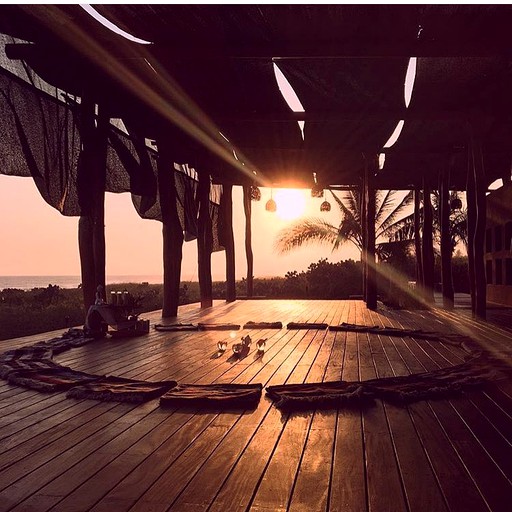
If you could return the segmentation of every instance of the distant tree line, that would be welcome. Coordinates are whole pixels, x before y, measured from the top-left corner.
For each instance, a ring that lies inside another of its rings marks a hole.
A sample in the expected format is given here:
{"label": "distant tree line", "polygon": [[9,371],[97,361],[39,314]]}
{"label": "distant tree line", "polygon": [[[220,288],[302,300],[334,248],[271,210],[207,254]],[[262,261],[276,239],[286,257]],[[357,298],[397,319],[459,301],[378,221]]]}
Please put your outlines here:
{"label": "distant tree line", "polygon": [[[56,285],[50,284],[45,288],[37,288],[27,291],[16,289],[5,289],[0,292],[0,340],[29,335],[70,327],[83,325],[85,317],[82,301],[82,292],[79,288],[73,289],[63,289]],[[305,271],[288,271],[284,277],[258,278],[254,279],[254,296],[272,299],[347,299],[360,296],[362,292],[361,262],[352,260],[342,261],[333,263],[324,258],[315,263],[311,263]],[[106,291],[107,301],[111,291],[122,291],[127,290],[132,298],[135,312],[142,313],[160,309],[162,302],[162,284],[125,283],[108,285]],[[395,299],[400,290],[386,279],[385,265],[392,265],[403,282],[414,281],[415,264],[414,257],[407,253],[395,253],[395,259],[382,264],[381,278],[379,284],[379,292],[381,300]],[[453,279],[456,292],[469,292],[468,285],[467,257],[457,252],[453,258]],[[200,301],[199,286],[197,282],[183,282],[180,289],[180,304],[196,303]],[[225,298],[225,282],[213,282],[213,298],[221,300]],[[237,282],[237,296],[242,297],[246,294],[246,283],[243,279]],[[440,265],[437,257],[436,262],[436,281],[440,283]]]}

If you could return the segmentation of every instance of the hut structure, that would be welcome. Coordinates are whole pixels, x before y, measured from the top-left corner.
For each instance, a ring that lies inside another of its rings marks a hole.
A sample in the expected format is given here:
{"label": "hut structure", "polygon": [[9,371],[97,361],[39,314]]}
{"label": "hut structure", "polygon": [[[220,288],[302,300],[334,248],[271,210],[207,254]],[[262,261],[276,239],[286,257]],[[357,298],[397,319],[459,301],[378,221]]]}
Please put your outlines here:
{"label": "hut structure", "polygon": [[[500,311],[503,326],[483,319],[488,301],[511,304],[511,263],[512,5],[125,5],[95,5],[96,12],[125,32],[117,34],[93,18],[87,5],[1,5],[0,18],[0,173],[31,177],[45,200],[64,215],[79,216],[79,245],[85,306],[93,304],[97,285],[105,283],[104,192],[130,192],[137,214],[163,223],[164,309],[147,314],[155,328],[141,336],[95,339],[76,329],[1,341],[0,354],[0,511],[191,511],[508,512],[512,495],[512,393],[510,312]],[[231,187],[244,186],[249,296],[252,282],[251,201],[260,186],[301,187],[322,190],[356,186],[362,193],[364,300],[235,301]],[[375,250],[375,190],[415,190],[415,238],[422,301],[433,300],[434,274],[432,190],[440,191],[443,309],[399,310],[377,306]],[[451,282],[450,191],[466,191],[472,313],[454,308]],[[197,240],[201,304],[180,306],[176,322],[183,241]],[[212,300],[211,253],[223,249],[226,255],[226,303]],[[284,75],[301,102],[290,109],[275,78]],[[503,179],[503,188],[486,196],[489,184]]]}
{"label": "hut structure", "polygon": [[[133,36],[130,40],[104,27],[81,6],[2,6],[1,114],[1,173],[32,177],[45,200],[65,215],[79,216],[79,238],[85,306],[93,303],[96,286],[105,282],[104,192],[130,192],[138,215],[162,221],[164,246],[164,317],[177,315],[182,240],[197,238],[202,307],[212,304],[210,257],[213,250],[226,250],[226,301],[235,300],[235,282],[231,192],[234,185],[244,186],[247,221],[248,295],[252,288],[252,255],[250,239],[250,190],[257,185],[324,188],[361,187],[363,200],[365,301],[371,309],[377,305],[373,195],[376,189],[416,190],[416,239],[422,287],[427,302],[433,298],[433,259],[430,190],[440,190],[444,301],[448,308],[453,302],[450,262],[448,190],[467,190],[470,276],[474,315],[486,316],[485,238],[487,185],[499,177],[510,183],[510,73],[507,29],[512,13],[508,6],[344,6],[280,5],[268,6],[100,5],[95,8],[100,15]],[[276,84],[276,67],[291,84],[303,107],[292,111]]]}

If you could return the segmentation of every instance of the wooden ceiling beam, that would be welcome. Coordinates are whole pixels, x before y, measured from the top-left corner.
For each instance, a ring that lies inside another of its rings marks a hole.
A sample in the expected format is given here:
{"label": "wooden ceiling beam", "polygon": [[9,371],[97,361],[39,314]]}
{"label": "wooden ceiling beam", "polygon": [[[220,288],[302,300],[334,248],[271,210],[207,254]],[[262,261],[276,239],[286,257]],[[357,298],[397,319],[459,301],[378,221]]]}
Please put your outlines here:
{"label": "wooden ceiling beam", "polygon": [[[369,121],[386,121],[411,120],[465,121],[469,119],[474,119],[475,113],[467,109],[450,110],[446,109],[441,110],[417,108],[388,109],[370,108],[363,110],[333,108],[328,110],[313,110],[309,109],[305,112],[293,112],[281,113],[243,112],[229,113],[208,111],[210,117],[220,123],[225,122],[262,122],[279,123],[295,121],[323,122],[354,121],[362,120]],[[498,120],[512,120],[512,111],[501,109],[495,112],[481,111],[479,115],[487,120],[490,116]]]}
{"label": "wooden ceiling beam", "polygon": [[157,53],[161,53],[167,58],[224,59],[329,59],[362,58],[408,58],[412,56],[421,57],[510,57],[512,53],[512,48],[503,41],[494,39],[490,34],[487,39],[476,41],[459,40],[455,37],[449,41],[389,41],[383,40],[335,41],[331,42],[313,41],[273,42],[265,44],[260,43],[248,45],[238,44],[234,46],[219,46],[208,44],[188,44],[184,46],[173,46],[156,42],[151,48]]}
{"label": "wooden ceiling beam", "polygon": [[[173,45],[166,43],[156,43],[146,46],[148,50],[168,62],[174,60],[250,59],[254,60],[327,59],[368,58],[393,58],[428,57],[432,58],[453,57],[512,57],[512,46],[504,41],[494,39],[490,36],[479,41],[454,40],[446,41],[353,41],[341,42],[303,41],[260,43],[248,45],[240,44],[228,46],[187,41],[187,45]],[[130,46],[125,49],[103,40],[102,44],[115,56],[132,60],[138,57]],[[11,44],[6,47],[16,53],[28,51],[22,47],[31,47],[30,52],[41,45],[27,44]],[[23,58],[13,56],[10,58]],[[140,59],[145,57],[141,54]]]}

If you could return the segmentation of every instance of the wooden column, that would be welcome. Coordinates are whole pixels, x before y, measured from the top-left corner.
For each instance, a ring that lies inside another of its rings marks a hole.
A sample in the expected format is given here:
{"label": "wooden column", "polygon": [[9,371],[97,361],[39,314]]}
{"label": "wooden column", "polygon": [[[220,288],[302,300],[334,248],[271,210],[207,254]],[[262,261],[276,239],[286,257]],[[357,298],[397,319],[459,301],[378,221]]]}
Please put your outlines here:
{"label": "wooden column", "polygon": [[449,192],[450,178],[450,167],[445,172],[441,171],[439,177],[439,205],[440,227],[440,239],[442,285],[443,307],[447,309],[453,309],[454,303],[454,293],[452,275],[452,240],[450,224],[450,217],[451,209]]}
{"label": "wooden column", "polygon": [[246,285],[247,287],[246,292],[248,298],[253,297],[253,262],[252,239],[252,234],[251,217],[252,211],[251,186],[243,186],[243,199],[245,218],[245,247],[247,266],[247,274]]}
{"label": "wooden column", "polygon": [[417,281],[416,286],[420,295],[423,296],[423,277],[422,254],[421,225],[421,191],[420,187],[416,187],[414,191],[414,237],[415,243],[416,265],[416,279]]}
{"label": "wooden column", "polygon": [[198,274],[200,290],[200,296],[201,308],[207,308],[212,306],[213,302],[211,264],[212,242],[212,226],[209,208],[210,208],[210,175],[202,171],[198,173],[198,187],[197,191],[199,200],[198,229],[197,248],[198,246]]}
{"label": "wooden column", "polygon": [[472,175],[474,183],[474,195],[476,210],[476,218],[473,242],[474,268],[475,292],[475,315],[480,318],[486,319],[486,292],[487,286],[486,281],[484,256],[485,252],[486,206],[486,189],[485,172],[483,159],[482,142],[479,136],[472,134],[471,141],[472,165],[473,171]]}
{"label": "wooden column", "polygon": [[366,270],[366,304],[368,308],[373,310],[377,308],[377,277],[376,268],[375,245],[375,235],[376,197],[372,179],[374,170],[373,158],[365,168],[365,186],[364,190],[366,210],[366,254],[365,258]]}
{"label": "wooden column", "polygon": [[177,197],[173,159],[168,150],[169,146],[167,140],[157,139],[157,145],[159,154],[158,163],[158,186],[160,206],[162,215],[163,259],[163,293],[162,318],[176,317],[178,313],[181,271],[183,236],[183,230],[179,219],[177,207]]}
{"label": "wooden column", "polygon": [[226,259],[226,302],[232,302],[236,300],[235,256],[234,245],[233,220],[232,189],[232,184],[223,184],[222,203],[222,207],[221,211],[223,218],[223,237]]}
{"label": "wooden column", "polygon": [[107,142],[109,124],[110,120],[104,109],[100,107],[96,118],[95,103],[84,93],[80,107],[80,120],[79,124],[82,148],[79,157],[77,175],[77,185],[78,197],[81,213],[78,225],[78,236],[81,271],[82,288],[85,311],[95,302],[97,288],[100,284],[103,288],[103,298],[105,301],[105,262],[106,256],[104,223],[104,206]]}
{"label": "wooden column", "polygon": [[466,193],[467,207],[467,219],[468,241],[468,259],[469,281],[469,285],[471,297],[472,312],[475,316],[476,306],[476,295],[474,255],[474,236],[476,224],[476,203],[475,186],[473,172],[473,167],[472,150],[469,143],[468,150],[468,165]]}
{"label": "wooden column", "polygon": [[431,200],[431,189],[424,176],[423,183],[423,228],[422,251],[423,274],[424,286],[424,297],[427,302],[434,302],[434,263],[433,240],[433,214]]}
{"label": "wooden column", "polygon": [[362,244],[361,253],[362,277],[363,299],[366,304],[367,300],[367,247],[368,243],[367,236],[367,205],[366,194],[367,172],[365,168],[362,180],[360,195],[360,201],[361,205],[360,208],[361,212],[360,216],[361,228],[361,236]]}

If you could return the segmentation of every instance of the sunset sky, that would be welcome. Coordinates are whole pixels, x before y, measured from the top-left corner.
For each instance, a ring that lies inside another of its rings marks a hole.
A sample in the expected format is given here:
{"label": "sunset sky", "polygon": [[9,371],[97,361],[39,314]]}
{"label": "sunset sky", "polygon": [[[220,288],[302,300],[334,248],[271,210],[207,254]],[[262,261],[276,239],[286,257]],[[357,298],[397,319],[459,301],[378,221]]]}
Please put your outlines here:
{"label": "sunset sky", "polygon": [[[44,202],[31,179],[0,175],[0,237],[2,244],[0,255],[0,275],[80,275],[77,235],[78,217],[63,217],[54,209]],[[133,208],[129,194],[106,194],[106,206],[107,275],[162,275],[162,259],[161,222],[140,219]],[[278,214],[265,211],[265,204],[270,197],[270,189],[262,189],[262,200],[253,204],[253,233],[254,273],[256,277],[283,276],[289,270],[305,270],[309,264],[325,256],[332,262],[350,258],[359,259],[359,252],[349,243],[334,254],[328,246],[311,245],[286,255],[278,255],[273,248],[276,233],[291,223]],[[234,187],[233,204],[236,256],[236,278],[241,279],[246,273],[244,242],[245,219],[240,188]],[[305,216],[323,218],[337,225],[341,218],[338,210],[332,200],[333,211],[320,213],[321,198],[310,198],[310,190],[301,190],[298,198],[292,198],[292,204],[296,205],[303,196],[305,203]],[[182,271],[182,281],[197,281],[197,257],[196,242],[192,241],[184,244]],[[212,255],[212,271],[214,280],[223,280],[225,276],[225,256],[223,251]],[[273,190],[273,196],[279,204],[279,190]]]}

